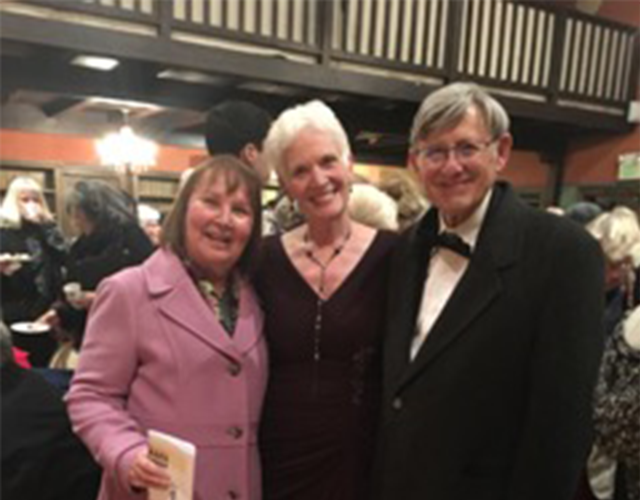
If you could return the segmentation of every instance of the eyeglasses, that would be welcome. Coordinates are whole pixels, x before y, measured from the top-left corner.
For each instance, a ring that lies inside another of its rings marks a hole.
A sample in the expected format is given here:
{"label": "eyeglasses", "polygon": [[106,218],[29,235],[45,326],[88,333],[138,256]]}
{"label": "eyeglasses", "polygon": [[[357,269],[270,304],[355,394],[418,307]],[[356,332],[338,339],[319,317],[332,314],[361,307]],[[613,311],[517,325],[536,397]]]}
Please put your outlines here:
{"label": "eyeglasses", "polygon": [[483,143],[463,142],[449,148],[445,147],[436,146],[419,149],[414,150],[415,157],[418,163],[433,168],[438,168],[443,166],[449,158],[451,151],[458,162],[465,162],[470,161],[493,144],[497,140],[493,139]]}

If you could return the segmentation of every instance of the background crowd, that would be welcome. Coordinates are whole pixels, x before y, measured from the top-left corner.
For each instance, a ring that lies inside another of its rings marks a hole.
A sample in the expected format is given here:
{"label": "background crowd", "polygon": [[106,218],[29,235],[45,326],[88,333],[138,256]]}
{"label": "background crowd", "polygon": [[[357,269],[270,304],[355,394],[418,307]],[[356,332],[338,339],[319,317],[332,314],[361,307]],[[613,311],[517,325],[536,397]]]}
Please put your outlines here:
{"label": "background crowd", "polygon": [[[65,203],[78,235],[65,240],[37,182],[25,176],[12,180],[0,210],[0,348],[2,371],[2,498],[135,499],[148,488],[171,489],[171,477],[149,456],[147,431],[155,428],[196,444],[195,499],[236,498],[275,500],[461,499],[640,500],[640,226],[636,212],[622,206],[607,210],[586,202],[552,213],[527,207],[498,175],[508,162],[512,143],[508,117],[500,104],[473,84],[452,84],[430,95],[418,110],[410,136],[409,166],[414,175],[387,176],[378,186],[354,174],[349,137],[329,106],[317,100],[287,109],[275,119],[249,102],[229,101],[210,110],[205,141],[211,157],[186,173],[172,209],[166,217],[104,181],[78,181]],[[281,194],[263,208],[260,189],[275,171]],[[28,325],[47,333],[25,336]]]}

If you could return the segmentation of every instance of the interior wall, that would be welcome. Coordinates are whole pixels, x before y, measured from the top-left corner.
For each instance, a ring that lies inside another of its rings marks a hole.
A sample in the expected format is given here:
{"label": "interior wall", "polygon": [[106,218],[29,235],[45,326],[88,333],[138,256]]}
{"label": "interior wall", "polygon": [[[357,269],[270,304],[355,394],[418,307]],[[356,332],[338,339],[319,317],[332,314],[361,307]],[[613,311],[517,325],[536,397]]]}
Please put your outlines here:
{"label": "interior wall", "polygon": [[[95,147],[94,139],[86,136],[26,132],[17,130],[0,129],[0,160],[4,162],[11,161],[38,162],[56,163],[65,166],[99,166],[100,162]],[[153,169],[165,171],[182,171],[192,165],[192,157],[202,157],[202,150],[165,145],[159,145],[158,164]]]}
{"label": "interior wall", "polygon": [[[599,184],[614,184],[617,180],[618,158],[621,154],[640,151],[640,125],[636,125],[633,130],[626,134],[615,136],[594,136],[583,139],[574,140],[569,145],[565,161],[565,183],[568,189],[573,189],[582,185]],[[627,0],[600,0],[597,15],[615,21],[640,27],[640,7],[637,1]],[[639,85],[637,99],[640,99],[640,87]]]}
{"label": "interior wall", "polygon": [[[74,135],[39,133],[6,129],[0,129],[0,160],[4,162],[12,161],[57,163],[64,166],[99,166],[100,162],[95,148],[94,139],[90,137]],[[508,166],[500,176],[518,188],[543,190],[547,181],[548,165],[542,162],[536,153],[520,151],[513,151]],[[202,150],[165,145],[159,145],[158,165],[153,170],[170,171],[182,171],[199,163],[206,157],[206,152]],[[382,167],[370,165],[357,165],[357,171],[374,182],[378,181],[385,173],[397,171],[397,167]]]}
{"label": "interior wall", "polygon": [[543,191],[546,187],[548,180],[549,170],[550,166],[542,161],[539,154],[535,152],[525,151],[512,151],[507,168],[501,173],[500,178],[504,179],[510,182],[515,188],[539,191]]}

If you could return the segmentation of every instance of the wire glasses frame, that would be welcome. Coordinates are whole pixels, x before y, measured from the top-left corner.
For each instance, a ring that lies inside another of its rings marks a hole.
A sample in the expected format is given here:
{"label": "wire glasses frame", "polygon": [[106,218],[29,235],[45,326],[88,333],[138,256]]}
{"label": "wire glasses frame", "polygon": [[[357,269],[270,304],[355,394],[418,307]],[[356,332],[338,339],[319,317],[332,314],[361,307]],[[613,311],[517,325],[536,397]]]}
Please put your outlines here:
{"label": "wire glasses frame", "polygon": [[454,157],[458,162],[463,163],[472,160],[487,149],[497,141],[497,139],[492,139],[487,141],[479,143],[471,142],[462,142],[450,147],[435,146],[423,148],[417,148],[413,150],[417,163],[431,168],[440,168],[447,162],[452,152]]}

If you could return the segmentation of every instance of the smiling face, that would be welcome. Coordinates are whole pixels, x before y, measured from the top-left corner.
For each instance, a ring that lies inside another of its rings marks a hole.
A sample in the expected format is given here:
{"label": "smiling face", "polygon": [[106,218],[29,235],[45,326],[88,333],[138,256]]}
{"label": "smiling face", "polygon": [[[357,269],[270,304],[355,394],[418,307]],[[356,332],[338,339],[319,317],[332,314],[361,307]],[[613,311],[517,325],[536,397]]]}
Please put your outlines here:
{"label": "smiling face", "polygon": [[334,218],[339,217],[346,213],[351,175],[352,164],[350,159],[346,159],[330,133],[309,128],[301,131],[284,152],[283,159],[286,174],[282,180],[286,191],[299,205],[301,211],[309,219]]}
{"label": "smiling face", "polygon": [[229,190],[224,175],[219,175],[211,181],[211,176],[205,176],[195,188],[189,200],[185,220],[185,247],[188,258],[203,276],[214,281],[225,280],[242,255],[251,236],[254,220],[254,216],[247,187],[240,183],[234,191]]}
{"label": "smiling face", "polygon": [[462,150],[473,148],[475,152],[459,159],[452,151],[448,151],[446,160],[440,165],[434,166],[414,151],[410,157],[411,166],[416,170],[425,189],[427,197],[432,204],[437,207],[448,225],[455,226],[469,218],[478,207],[495,181],[499,172],[506,166],[512,143],[511,136],[507,133],[497,138],[492,138],[477,107],[470,107],[461,122],[452,128],[434,132],[417,141],[413,151],[441,150],[445,151],[456,147]]}

